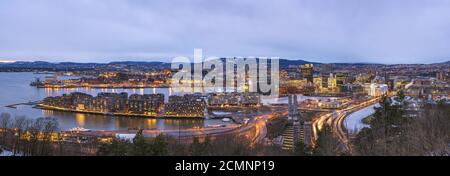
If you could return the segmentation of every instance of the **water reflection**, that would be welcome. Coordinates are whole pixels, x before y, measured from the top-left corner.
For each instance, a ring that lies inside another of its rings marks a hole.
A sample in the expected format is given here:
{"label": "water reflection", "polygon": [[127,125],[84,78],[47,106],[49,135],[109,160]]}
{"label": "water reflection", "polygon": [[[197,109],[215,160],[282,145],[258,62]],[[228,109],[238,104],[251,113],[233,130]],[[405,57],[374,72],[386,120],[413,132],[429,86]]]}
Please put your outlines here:
{"label": "water reflection", "polygon": [[37,109],[30,106],[20,106],[16,109],[6,108],[5,106],[18,103],[22,103],[32,101],[41,100],[48,96],[59,96],[63,94],[68,94],[74,92],[83,92],[95,96],[101,92],[126,92],[130,94],[136,93],[141,94],[161,93],[165,94],[165,102],[167,102],[169,96],[174,94],[170,88],[154,88],[132,89],[102,89],[80,88],[61,89],[57,88],[52,88],[38,89],[28,85],[37,78],[44,80],[46,76],[30,73],[0,73],[0,81],[2,84],[2,90],[0,93],[0,113],[6,112],[12,114],[12,116],[26,116],[27,118],[34,119],[41,117],[52,117],[57,118],[62,130],[66,130],[74,127],[81,126],[85,128],[96,130],[125,130],[131,128],[158,129],[169,129],[188,128],[196,126],[204,126],[212,124],[222,124],[221,120],[177,119],[153,119],[129,117],[115,117],[100,115],[84,114]]}
{"label": "water reflection", "polygon": [[86,118],[85,114],[80,113],[76,113],[76,119],[78,126],[83,127],[85,126],[85,118]]}

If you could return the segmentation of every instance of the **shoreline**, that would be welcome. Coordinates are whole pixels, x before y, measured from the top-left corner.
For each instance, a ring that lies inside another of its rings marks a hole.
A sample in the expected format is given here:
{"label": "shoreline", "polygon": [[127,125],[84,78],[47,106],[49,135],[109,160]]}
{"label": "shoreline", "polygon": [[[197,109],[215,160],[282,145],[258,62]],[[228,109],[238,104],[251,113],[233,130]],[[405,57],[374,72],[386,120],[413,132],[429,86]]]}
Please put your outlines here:
{"label": "shoreline", "polygon": [[33,86],[31,87],[35,87],[39,89],[65,89],[78,88],[82,88],[99,89],[135,89],[152,88],[170,88],[170,86],[138,86],[140,87],[136,86]]}
{"label": "shoreline", "polygon": [[57,111],[66,112],[81,113],[86,114],[90,114],[108,116],[127,117],[143,118],[158,119],[187,119],[185,120],[192,119],[199,119],[203,120],[205,119],[204,115],[203,117],[193,116],[159,116],[155,114],[155,115],[135,114],[113,113],[98,112],[86,111],[76,110],[72,109],[68,109],[56,107],[48,106],[40,104],[34,106],[34,108],[40,109]]}

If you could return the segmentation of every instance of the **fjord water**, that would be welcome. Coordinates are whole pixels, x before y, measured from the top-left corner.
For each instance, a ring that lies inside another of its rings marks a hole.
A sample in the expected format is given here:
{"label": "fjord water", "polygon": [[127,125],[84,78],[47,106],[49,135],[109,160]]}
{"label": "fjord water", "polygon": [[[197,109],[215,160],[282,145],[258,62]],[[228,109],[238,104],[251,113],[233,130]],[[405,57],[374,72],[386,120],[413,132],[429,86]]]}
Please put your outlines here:
{"label": "fjord water", "polygon": [[[183,119],[157,119],[126,117],[116,117],[68,112],[62,112],[32,108],[32,106],[24,105],[20,105],[15,109],[4,106],[15,104],[41,100],[48,96],[56,96],[73,92],[84,92],[95,96],[100,92],[124,92],[142,94],[161,93],[165,94],[165,101],[167,101],[169,95],[172,95],[171,89],[167,88],[124,89],[92,89],[84,88],[62,89],[41,89],[28,85],[37,78],[44,80],[46,75],[30,73],[0,73],[0,113],[10,113],[12,117],[19,116],[25,116],[26,118],[35,119],[41,117],[53,117],[57,119],[61,130],[67,130],[71,128],[80,126],[86,128],[94,130],[126,130],[130,128],[159,129],[172,129],[196,127],[201,127],[212,124],[218,124],[223,123],[219,120]],[[74,77],[59,77],[59,79],[69,79]]]}

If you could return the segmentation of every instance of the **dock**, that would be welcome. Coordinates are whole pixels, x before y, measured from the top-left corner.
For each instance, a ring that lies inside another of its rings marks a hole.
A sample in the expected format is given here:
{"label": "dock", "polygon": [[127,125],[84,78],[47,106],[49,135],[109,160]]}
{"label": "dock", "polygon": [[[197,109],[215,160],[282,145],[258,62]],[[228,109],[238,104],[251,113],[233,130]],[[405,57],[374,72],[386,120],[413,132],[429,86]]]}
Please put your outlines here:
{"label": "dock", "polygon": [[23,105],[27,105],[31,106],[36,105],[41,103],[43,101],[38,100],[40,101],[30,101],[26,103],[21,103],[13,104],[5,106],[6,107],[8,108],[17,109],[17,106]]}

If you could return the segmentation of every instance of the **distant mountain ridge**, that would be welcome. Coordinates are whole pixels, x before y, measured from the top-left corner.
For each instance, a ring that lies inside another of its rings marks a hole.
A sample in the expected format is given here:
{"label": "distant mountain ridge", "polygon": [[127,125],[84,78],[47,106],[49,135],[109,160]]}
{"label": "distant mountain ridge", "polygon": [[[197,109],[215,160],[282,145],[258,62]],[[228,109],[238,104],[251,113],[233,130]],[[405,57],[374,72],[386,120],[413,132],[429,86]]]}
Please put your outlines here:
{"label": "distant mountain ridge", "polygon": [[[44,61],[15,61],[17,62],[0,63],[1,68],[9,67],[16,68],[20,67],[21,68],[45,68],[68,67],[87,67],[91,68],[95,66],[123,65],[130,66],[150,66],[171,67],[171,62],[153,61],[117,61],[106,63],[93,63],[95,62],[88,63],[66,62],[61,62],[57,63]],[[295,65],[314,64],[319,65],[324,64],[319,62],[313,62],[300,59],[280,59],[279,63],[281,67],[286,67],[290,65]],[[338,65],[384,65],[377,63],[331,63]],[[435,64],[450,64],[450,61],[439,63]],[[391,65],[396,65],[395,63]]]}
{"label": "distant mountain ridge", "polygon": [[[0,65],[9,66],[16,66],[21,65],[19,66],[27,65],[38,66],[38,65],[42,66],[61,65],[143,65],[166,65],[171,64],[170,62],[152,61],[117,61],[106,63],[97,63],[93,62],[89,63],[65,62],[57,62],[37,61],[16,61],[18,62],[4,63],[0,63]],[[294,60],[280,59],[280,65],[300,65],[313,63],[311,64],[321,64],[317,62],[313,62],[302,60]]]}
{"label": "distant mountain ridge", "polygon": [[299,59],[298,60],[294,60],[280,59],[280,65],[281,67],[285,67],[291,65],[297,65],[312,64],[322,64],[317,62],[312,62]]}

